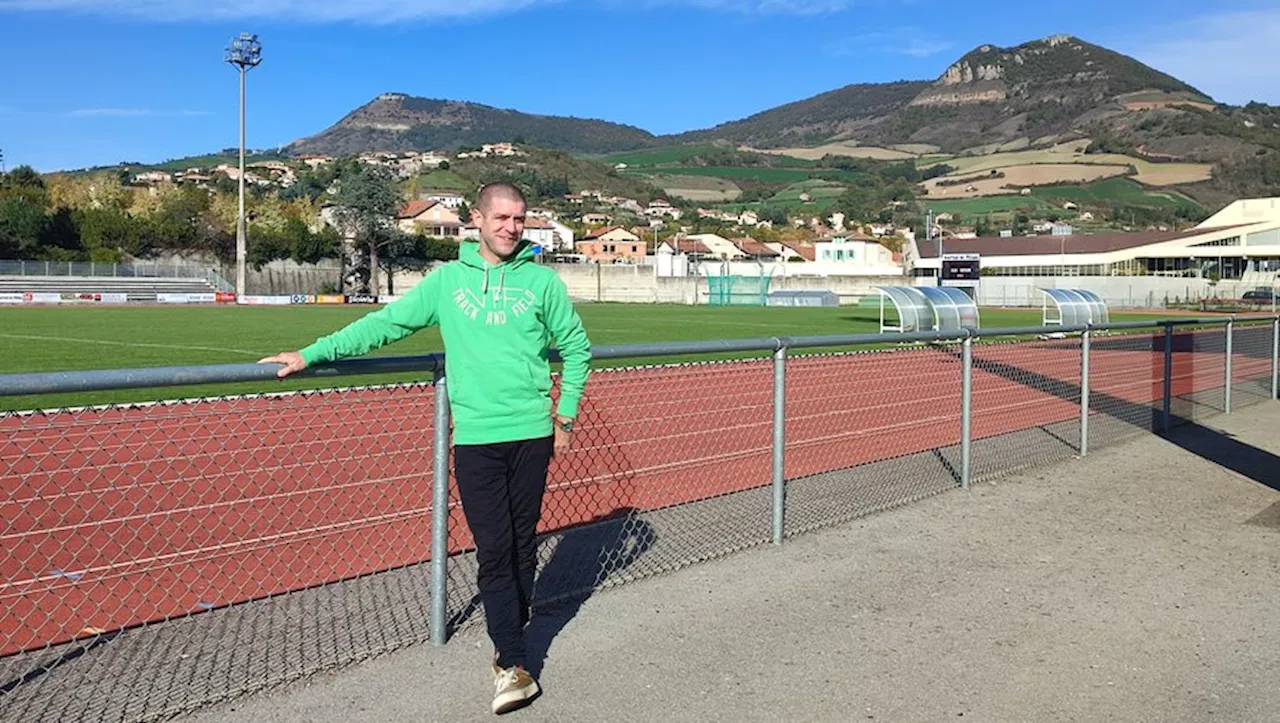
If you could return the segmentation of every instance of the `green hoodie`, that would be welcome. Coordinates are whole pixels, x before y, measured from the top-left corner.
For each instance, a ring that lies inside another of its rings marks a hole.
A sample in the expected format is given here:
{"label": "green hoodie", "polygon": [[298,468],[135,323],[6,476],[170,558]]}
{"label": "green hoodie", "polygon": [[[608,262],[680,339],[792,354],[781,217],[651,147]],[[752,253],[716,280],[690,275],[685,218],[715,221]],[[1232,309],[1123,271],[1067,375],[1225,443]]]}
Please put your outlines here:
{"label": "green hoodie", "polygon": [[486,444],[544,437],[552,435],[551,384],[548,350],[553,336],[564,363],[557,415],[575,418],[588,374],[590,343],[568,296],[565,284],[553,270],[531,262],[534,257],[528,241],[522,241],[512,258],[495,266],[480,257],[478,242],[462,242],[459,259],[434,270],[402,298],[305,347],[300,353],[309,365],[330,362],[343,357],[358,356],[436,324],[440,326],[446,353],[446,374],[456,445]]}

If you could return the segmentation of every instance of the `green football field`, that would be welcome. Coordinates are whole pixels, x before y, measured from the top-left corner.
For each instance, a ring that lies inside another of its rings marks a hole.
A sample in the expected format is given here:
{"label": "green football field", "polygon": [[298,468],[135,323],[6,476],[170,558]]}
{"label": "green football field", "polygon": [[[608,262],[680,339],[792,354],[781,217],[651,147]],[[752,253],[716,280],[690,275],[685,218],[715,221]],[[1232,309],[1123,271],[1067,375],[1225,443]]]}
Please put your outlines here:
{"label": "green football field", "polygon": [[[73,370],[218,364],[252,362],[279,351],[297,349],[375,309],[367,306],[292,306],[280,307],[24,307],[0,309],[0,374]],[[877,308],[809,308],[721,307],[670,305],[581,304],[578,309],[594,346],[636,343],[765,337],[873,333],[880,329]],[[24,409],[341,386],[349,386],[429,379],[427,372],[350,378],[119,391],[37,397],[0,397],[0,410]],[[416,355],[443,350],[438,331],[431,328],[378,351],[375,355]],[[985,309],[982,313],[982,328],[1039,325],[1041,310]],[[731,355],[602,361],[599,366],[723,358]]]}

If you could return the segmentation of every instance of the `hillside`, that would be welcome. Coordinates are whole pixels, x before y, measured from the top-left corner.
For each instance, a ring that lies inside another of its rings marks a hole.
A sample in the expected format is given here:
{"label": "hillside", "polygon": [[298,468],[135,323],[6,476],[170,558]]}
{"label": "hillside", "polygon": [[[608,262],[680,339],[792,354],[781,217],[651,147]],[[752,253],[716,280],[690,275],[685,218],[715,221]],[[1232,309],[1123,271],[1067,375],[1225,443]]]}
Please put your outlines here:
{"label": "hillside", "polygon": [[712,141],[727,141],[739,144],[766,148],[805,145],[853,135],[858,128],[879,118],[895,113],[927,87],[927,81],[901,81],[881,84],[854,84],[804,100],[791,103],[753,115],[747,118],[722,124],[710,129],[690,132],[661,138],[664,143],[692,143]]}
{"label": "hillside", "polygon": [[352,112],[328,129],[316,135],[296,141],[287,147],[291,153],[339,156],[370,151],[401,151],[449,150],[488,143],[517,141],[549,149],[588,152],[605,152],[643,148],[654,144],[655,136],[639,128],[598,120],[529,114],[475,103],[421,98],[397,93],[386,93]]}

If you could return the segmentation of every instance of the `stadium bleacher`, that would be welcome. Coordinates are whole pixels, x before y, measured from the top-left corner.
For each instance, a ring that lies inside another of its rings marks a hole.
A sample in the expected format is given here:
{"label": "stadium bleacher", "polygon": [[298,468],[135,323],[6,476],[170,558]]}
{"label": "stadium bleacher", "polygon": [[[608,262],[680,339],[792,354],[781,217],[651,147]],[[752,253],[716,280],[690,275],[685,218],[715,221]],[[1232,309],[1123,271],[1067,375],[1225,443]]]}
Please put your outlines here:
{"label": "stadium bleacher", "polygon": [[199,278],[110,277],[73,276],[0,276],[0,294],[35,294],[46,293],[69,294],[125,294],[129,302],[155,302],[160,294],[212,294],[219,290],[211,281]]}

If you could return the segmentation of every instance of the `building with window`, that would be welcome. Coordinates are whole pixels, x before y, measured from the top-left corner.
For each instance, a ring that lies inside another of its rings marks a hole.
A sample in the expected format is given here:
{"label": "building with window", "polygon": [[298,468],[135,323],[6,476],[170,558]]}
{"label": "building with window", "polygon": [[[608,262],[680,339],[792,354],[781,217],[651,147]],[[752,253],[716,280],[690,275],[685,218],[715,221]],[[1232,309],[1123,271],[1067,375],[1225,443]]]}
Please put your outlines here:
{"label": "building with window", "polygon": [[1191,230],[1100,234],[1078,234],[1062,228],[1051,235],[911,240],[906,247],[905,262],[912,276],[937,277],[940,267],[940,253],[980,253],[983,276],[1157,276],[1206,278],[1270,284],[1274,283],[1280,270],[1280,198],[1238,200]]}

